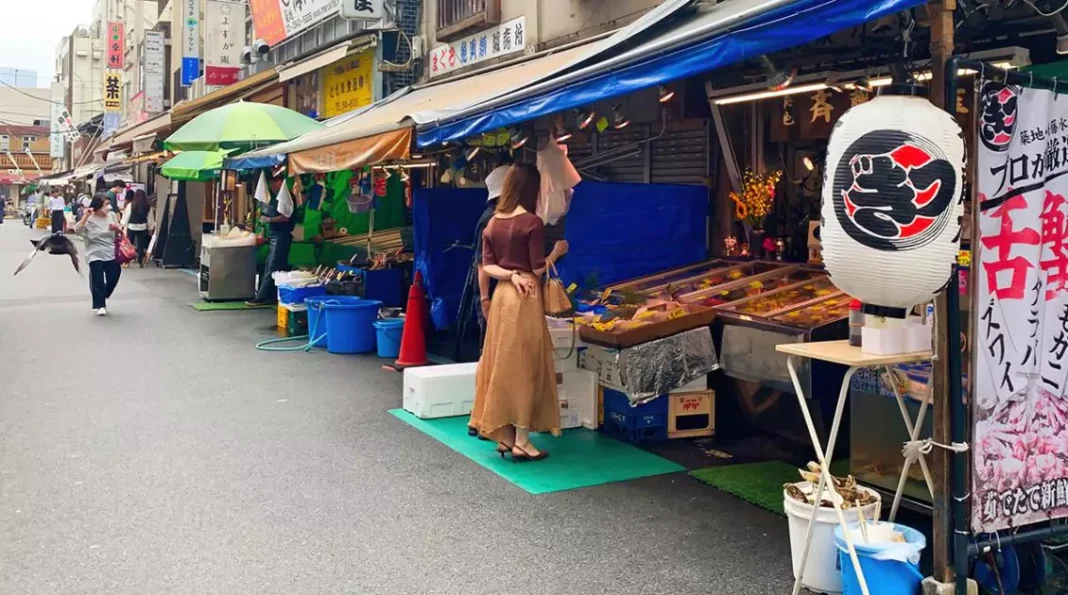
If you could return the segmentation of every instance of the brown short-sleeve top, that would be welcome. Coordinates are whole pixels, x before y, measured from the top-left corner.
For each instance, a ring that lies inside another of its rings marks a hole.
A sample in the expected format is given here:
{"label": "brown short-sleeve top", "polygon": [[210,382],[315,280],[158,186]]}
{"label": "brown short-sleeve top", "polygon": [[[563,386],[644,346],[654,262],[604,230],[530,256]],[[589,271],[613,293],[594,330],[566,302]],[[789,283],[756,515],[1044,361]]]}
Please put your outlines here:
{"label": "brown short-sleeve top", "polygon": [[506,218],[493,217],[483,234],[483,265],[497,265],[506,269],[530,273],[545,266],[544,225],[540,217],[531,213],[524,213],[514,217]]}

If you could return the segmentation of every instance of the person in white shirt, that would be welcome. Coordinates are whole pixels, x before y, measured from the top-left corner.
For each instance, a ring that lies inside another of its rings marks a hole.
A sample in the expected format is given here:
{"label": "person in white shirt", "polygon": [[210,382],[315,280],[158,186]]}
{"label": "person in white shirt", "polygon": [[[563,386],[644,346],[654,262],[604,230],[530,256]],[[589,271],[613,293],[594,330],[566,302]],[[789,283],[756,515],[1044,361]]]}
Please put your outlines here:
{"label": "person in white shirt", "polygon": [[65,225],[65,214],[64,216],[65,200],[54,189],[48,193],[47,207],[51,214],[51,229],[52,233],[60,233],[64,231]]}

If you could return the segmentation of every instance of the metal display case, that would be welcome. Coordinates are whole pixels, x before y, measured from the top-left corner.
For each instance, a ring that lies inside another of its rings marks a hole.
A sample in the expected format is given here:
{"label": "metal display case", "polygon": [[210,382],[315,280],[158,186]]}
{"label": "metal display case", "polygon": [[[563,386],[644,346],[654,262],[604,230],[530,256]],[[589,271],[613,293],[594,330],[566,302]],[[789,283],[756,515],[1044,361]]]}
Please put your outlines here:
{"label": "metal display case", "polygon": [[[775,346],[782,343],[838,340],[848,337],[848,309],[850,298],[835,287],[828,277],[817,277],[731,303],[717,308],[722,326],[720,363],[739,402],[740,407],[754,426],[799,441],[808,441],[807,431],[798,414],[796,397],[786,364],[786,355],[776,352]],[[825,422],[832,418],[834,402],[845,373],[845,368],[834,364],[804,360],[797,371],[805,394],[810,396],[809,408],[821,437],[825,437],[829,428]],[[843,449],[848,447],[847,441],[840,440]]]}
{"label": "metal display case", "polygon": [[[646,324],[608,330],[599,330],[590,326],[583,326],[580,331],[581,338],[588,343],[619,349],[662,338],[711,324],[717,315],[713,306],[726,303],[723,295],[749,297],[790,282],[801,281],[823,273],[781,263],[765,262],[735,262],[723,260],[711,260],[702,263],[613,285],[607,289],[633,302],[646,299],[653,303],[658,300],[676,302],[682,306],[679,316]],[[615,306],[604,316],[627,318],[634,316],[643,306],[632,303],[628,306]]]}

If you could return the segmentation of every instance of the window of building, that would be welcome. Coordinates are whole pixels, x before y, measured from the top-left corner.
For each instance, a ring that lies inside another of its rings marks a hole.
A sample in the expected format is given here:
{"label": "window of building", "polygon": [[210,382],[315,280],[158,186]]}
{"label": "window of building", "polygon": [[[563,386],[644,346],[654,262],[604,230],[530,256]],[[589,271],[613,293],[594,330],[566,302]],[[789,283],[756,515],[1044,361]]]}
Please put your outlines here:
{"label": "window of building", "polygon": [[10,150],[10,145],[9,143],[10,139],[8,135],[0,135],[0,151],[5,151],[5,152]]}
{"label": "window of building", "polygon": [[32,144],[37,141],[37,136],[22,136],[22,148],[23,152],[30,152],[32,148]]}

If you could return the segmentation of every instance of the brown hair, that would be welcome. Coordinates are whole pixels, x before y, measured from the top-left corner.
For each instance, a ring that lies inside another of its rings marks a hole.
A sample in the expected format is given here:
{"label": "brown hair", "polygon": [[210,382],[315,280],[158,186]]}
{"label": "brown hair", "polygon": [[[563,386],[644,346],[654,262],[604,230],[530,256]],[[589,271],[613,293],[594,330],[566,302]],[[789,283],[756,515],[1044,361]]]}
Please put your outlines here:
{"label": "brown hair", "polygon": [[513,164],[510,168],[503,183],[502,193],[495,212],[506,214],[513,212],[516,208],[521,206],[530,213],[536,213],[538,199],[540,191],[540,173],[534,165],[528,164]]}

